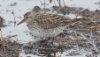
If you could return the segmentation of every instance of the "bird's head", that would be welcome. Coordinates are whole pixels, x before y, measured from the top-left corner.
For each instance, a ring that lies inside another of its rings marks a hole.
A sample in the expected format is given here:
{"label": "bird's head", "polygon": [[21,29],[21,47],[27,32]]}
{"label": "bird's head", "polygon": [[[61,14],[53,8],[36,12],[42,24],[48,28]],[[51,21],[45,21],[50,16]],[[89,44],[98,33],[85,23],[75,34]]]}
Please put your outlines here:
{"label": "bird's head", "polygon": [[26,23],[27,23],[33,19],[34,19],[34,18],[36,14],[35,12],[28,12],[24,14],[24,19],[20,21],[17,25],[19,25],[25,22]]}

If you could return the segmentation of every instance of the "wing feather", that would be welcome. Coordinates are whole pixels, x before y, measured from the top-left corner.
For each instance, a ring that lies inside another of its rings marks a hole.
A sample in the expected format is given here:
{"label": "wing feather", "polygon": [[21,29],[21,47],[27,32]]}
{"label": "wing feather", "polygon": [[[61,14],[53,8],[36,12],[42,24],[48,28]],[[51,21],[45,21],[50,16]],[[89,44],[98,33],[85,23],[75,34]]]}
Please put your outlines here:
{"label": "wing feather", "polygon": [[70,24],[71,19],[67,17],[62,16],[54,14],[42,13],[41,13],[37,14],[37,16],[35,18],[35,19],[40,27],[44,29],[49,29],[58,28],[56,27],[67,25],[69,22]]}

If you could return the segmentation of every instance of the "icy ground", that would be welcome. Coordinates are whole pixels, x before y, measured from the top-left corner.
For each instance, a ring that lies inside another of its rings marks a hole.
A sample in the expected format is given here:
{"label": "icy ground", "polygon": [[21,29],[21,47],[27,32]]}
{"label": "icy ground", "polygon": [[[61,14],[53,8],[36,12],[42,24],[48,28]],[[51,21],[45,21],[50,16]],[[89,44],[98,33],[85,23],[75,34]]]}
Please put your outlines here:
{"label": "icy ground", "polygon": [[[11,38],[16,40],[17,38],[18,40],[18,42],[23,43],[30,42],[28,41],[33,41],[34,40],[32,36],[31,38],[31,36],[28,31],[29,31],[25,23],[21,24],[22,25],[16,26],[14,28],[14,22],[13,24],[14,20],[14,16],[17,23],[21,20],[23,19],[23,15],[27,12],[31,10],[32,10],[33,7],[37,5],[41,7],[44,7],[42,6],[41,5],[41,4],[39,0],[0,0],[0,16],[2,16],[5,20],[5,24],[9,26],[6,26],[8,27],[2,28],[3,36],[6,37],[10,35],[16,35],[18,36]],[[100,0],[65,0],[66,5],[69,6],[78,7],[82,7],[86,9],[87,8],[91,10],[99,9],[98,5],[99,7],[99,5],[94,4]],[[54,6],[54,2],[53,2],[47,6],[46,7],[46,8],[50,8],[53,4]],[[31,54],[26,55],[22,53],[20,55],[24,57],[28,56],[29,55]],[[69,57],[64,55],[66,55],[66,51],[65,53],[60,56],[63,57]],[[85,57],[84,53],[83,55],[77,56],[73,56],[75,57]],[[14,6],[11,6],[12,3],[16,3],[14,2],[18,3]],[[76,17],[73,15],[68,15],[68,16],[72,17]],[[50,3],[48,2],[50,1],[46,0],[46,3]],[[13,10],[14,14],[13,16],[11,12],[12,12]],[[33,55],[33,56],[37,57],[34,55]],[[72,57],[72,56],[68,56],[71,57]],[[40,0],[42,1],[44,0]]]}

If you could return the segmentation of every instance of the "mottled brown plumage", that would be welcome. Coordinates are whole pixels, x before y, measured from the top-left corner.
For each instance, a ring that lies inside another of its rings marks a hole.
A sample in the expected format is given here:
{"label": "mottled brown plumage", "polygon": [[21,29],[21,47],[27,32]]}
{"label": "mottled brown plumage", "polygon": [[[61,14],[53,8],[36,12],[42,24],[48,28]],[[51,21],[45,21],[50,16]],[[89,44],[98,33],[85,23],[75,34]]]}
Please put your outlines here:
{"label": "mottled brown plumage", "polygon": [[27,12],[24,16],[24,18],[19,24],[23,22],[26,22],[28,27],[33,34],[33,35],[38,37],[38,36],[42,38],[49,37],[54,37],[61,33],[62,31],[63,33],[64,28],[65,30],[68,25],[69,24],[70,24],[71,19],[67,17],[62,16],[54,14],[44,13],[39,13],[31,12]]}

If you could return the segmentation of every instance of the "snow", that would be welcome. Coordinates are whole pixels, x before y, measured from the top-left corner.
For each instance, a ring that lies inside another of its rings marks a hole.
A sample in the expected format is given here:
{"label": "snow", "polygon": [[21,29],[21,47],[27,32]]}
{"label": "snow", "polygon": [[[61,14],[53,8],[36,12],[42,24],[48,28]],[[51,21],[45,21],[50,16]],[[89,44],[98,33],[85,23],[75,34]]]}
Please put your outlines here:
{"label": "snow", "polygon": [[[30,41],[33,41],[34,39],[35,38],[31,36],[28,31],[29,31],[25,23],[21,24],[22,25],[16,26],[14,28],[14,22],[13,24],[14,18],[15,16],[15,18],[17,22],[17,23],[23,19],[24,12],[25,13],[31,10],[32,10],[33,7],[37,5],[41,7],[44,7],[40,4],[42,3],[38,0],[28,0],[30,1],[26,0],[0,0],[0,6],[1,4],[0,9],[0,16],[2,16],[5,20],[5,24],[9,26],[6,26],[8,27],[2,28],[3,36],[6,37],[9,35],[14,35],[16,34],[19,35],[11,39],[16,39],[14,40],[18,39],[20,43],[26,43]],[[87,8],[91,10],[95,10],[100,8],[98,6],[100,5],[96,5],[94,4],[100,0],[91,0],[93,1],[89,0],[71,0],[73,1],[69,0],[65,0],[65,4],[68,6],[77,7],[82,7],[86,9]],[[20,55],[24,57],[31,55],[30,56],[35,56],[35,57],[37,56],[29,54],[27,55],[26,55],[22,53]],[[54,6],[54,2],[51,3],[45,7],[50,8],[53,4]],[[64,56],[67,54],[65,53],[60,56],[62,57],[72,57],[74,56]],[[65,15],[70,17],[72,18],[75,18],[75,15]],[[10,6],[11,3],[15,3],[14,2],[18,3],[14,6]],[[84,53],[83,55],[75,56],[74,57],[85,57]],[[10,13],[13,11],[14,11],[14,16]],[[50,3],[48,2],[50,1],[46,0],[46,3]],[[63,0],[60,1],[62,1],[62,5],[64,5],[63,2]],[[12,23],[8,23],[11,21],[12,21]],[[42,0],[41,0],[42,2],[44,1]],[[9,33],[6,32],[10,32],[11,33]],[[55,1],[57,0],[52,0]],[[22,18],[17,18],[20,17]],[[6,34],[4,33],[8,33],[7,34]]]}
{"label": "snow", "polygon": [[[89,0],[75,0],[69,1],[71,0],[66,0],[66,5],[76,7],[82,7],[86,9],[87,8],[91,10],[99,9],[98,5],[96,5],[94,4],[100,0],[91,0],[93,1]],[[67,4],[67,2],[68,2],[68,3]]]}

